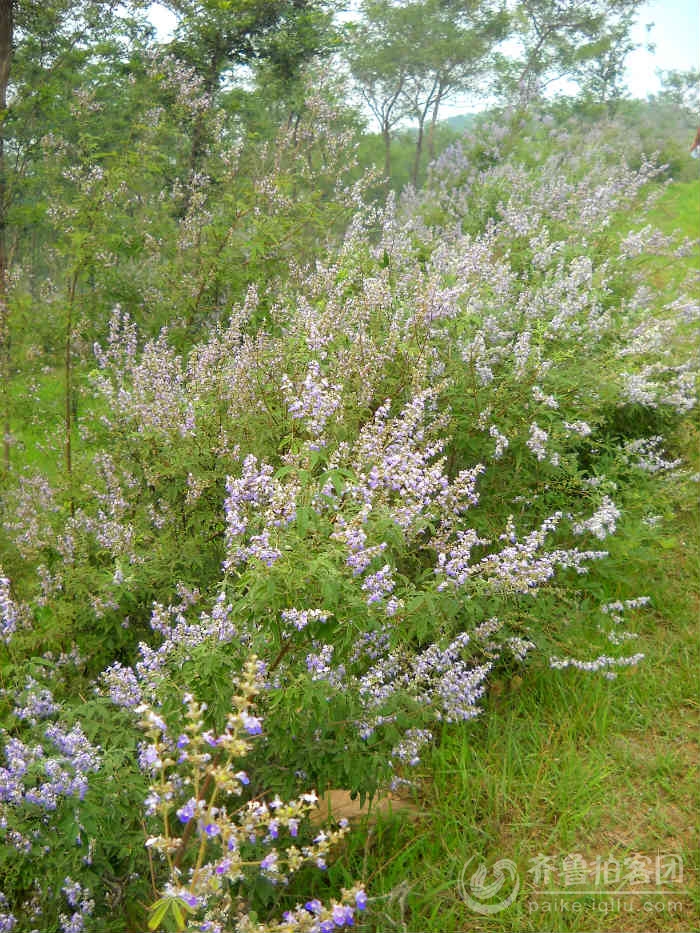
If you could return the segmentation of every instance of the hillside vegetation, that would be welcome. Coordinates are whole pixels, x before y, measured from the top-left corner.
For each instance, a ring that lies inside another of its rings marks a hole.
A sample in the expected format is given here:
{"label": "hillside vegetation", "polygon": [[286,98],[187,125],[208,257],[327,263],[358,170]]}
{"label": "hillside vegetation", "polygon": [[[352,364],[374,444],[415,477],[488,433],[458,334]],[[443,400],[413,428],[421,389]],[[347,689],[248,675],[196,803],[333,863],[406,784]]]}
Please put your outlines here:
{"label": "hillside vegetation", "polygon": [[[143,196],[139,171],[97,170],[89,159],[62,180],[77,191],[53,254],[67,269],[68,291],[44,297],[64,316],[67,367],[57,354],[56,330],[38,320],[30,282],[16,286],[24,322],[23,363],[11,377],[14,465],[4,481],[0,563],[0,621],[4,759],[0,764],[2,930],[324,931],[352,925],[359,931],[686,930],[700,922],[697,888],[698,454],[698,180],[675,181],[623,122],[507,112],[483,121],[437,155],[422,186],[379,198],[376,174],[348,180],[353,142],[319,99],[262,154],[255,187],[244,186],[236,152],[220,150],[221,174],[203,177],[176,210]],[[584,894],[580,910],[553,915],[530,868],[537,857],[654,858],[660,851],[682,857],[685,878],[672,908],[600,907],[610,890]],[[499,858],[513,861],[520,889],[510,907],[475,912],[504,895],[483,885]],[[330,789],[353,796],[353,823],[314,814],[315,797]],[[371,813],[388,790],[394,803]]]}

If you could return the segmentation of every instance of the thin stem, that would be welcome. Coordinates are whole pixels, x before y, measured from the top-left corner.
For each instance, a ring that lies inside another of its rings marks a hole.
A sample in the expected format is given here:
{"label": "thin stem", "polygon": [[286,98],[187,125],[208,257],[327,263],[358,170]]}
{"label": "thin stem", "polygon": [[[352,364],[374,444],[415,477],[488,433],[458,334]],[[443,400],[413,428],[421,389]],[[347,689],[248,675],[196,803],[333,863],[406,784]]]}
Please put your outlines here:
{"label": "thin stem", "polygon": [[65,339],[65,387],[64,428],[65,434],[64,447],[66,474],[68,480],[70,493],[70,507],[71,515],[74,515],[75,508],[73,494],[72,440],[71,442],[72,428],[73,385],[72,362],[72,338],[73,314],[77,284],[80,271],[77,266],[71,278],[68,293]]}

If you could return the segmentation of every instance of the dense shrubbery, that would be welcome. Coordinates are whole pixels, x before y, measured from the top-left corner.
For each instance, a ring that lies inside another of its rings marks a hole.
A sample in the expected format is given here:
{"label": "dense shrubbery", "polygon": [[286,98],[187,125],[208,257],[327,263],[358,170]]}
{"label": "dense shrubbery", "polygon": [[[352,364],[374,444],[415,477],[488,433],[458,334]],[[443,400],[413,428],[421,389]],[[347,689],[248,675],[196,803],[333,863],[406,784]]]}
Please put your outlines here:
{"label": "dense shrubbery", "polygon": [[[505,117],[446,150],[431,168],[425,188],[381,205],[362,205],[356,192],[326,193],[316,225],[339,216],[353,198],[358,208],[341,242],[289,263],[289,274],[249,294],[190,348],[173,346],[167,332],[144,340],[126,301],[112,313],[108,338],[97,346],[72,474],[63,480],[24,474],[7,496],[0,599],[7,726],[0,798],[9,856],[2,929],[19,929],[144,924],[137,904],[155,898],[152,923],[200,929],[322,930],[347,923],[366,898],[357,887],[327,908],[315,901],[277,923],[269,886],[306,860],[321,862],[337,833],[310,835],[300,849],[278,848],[277,835],[303,833],[308,788],[342,787],[365,794],[407,782],[439,722],[461,723],[474,717],[492,676],[507,677],[526,662],[579,667],[609,676],[640,659],[620,621],[627,607],[599,606],[585,657],[566,644],[566,602],[543,629],[529,622],[528,608],[545,587],[574,587],[606,557],[604,540],[625,522],[625,491],[639,471],[690,483],[675,457],[673,439],[696,402],[697,283],[668,296],[650,287],[652,270],[688,255],[691,245],[659,234],[644,219],[659,171],[613,123],[582,133],[544,119]],[[227,203],[211,193],[188,204],[185,227],[198,232],[197,288],[177,264],[185,253],[158,253],[159,305],[187,325],[194,294],[197,316],[212,316],[224,301],[214,294],[235,258],[224,216],[221,246],[210,209]],[[260,175],[259,193],[277,205],[289,174]],[[250,803],[236,815],[221,802],[250,791]],[[304,190],[318,190],[311,159]],[[232,684],[242,684],[231,714]],[[304,216],[289,221],[290,240]],[[268,237],[277,214],[264,217]]]}

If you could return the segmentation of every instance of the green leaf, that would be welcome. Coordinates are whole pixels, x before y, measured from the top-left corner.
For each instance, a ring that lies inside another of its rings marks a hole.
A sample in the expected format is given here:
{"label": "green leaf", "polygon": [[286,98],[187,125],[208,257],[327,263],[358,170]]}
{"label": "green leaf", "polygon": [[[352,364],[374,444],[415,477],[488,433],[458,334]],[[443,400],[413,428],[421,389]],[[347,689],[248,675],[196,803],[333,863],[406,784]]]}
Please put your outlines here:
{"label": "green leaf", "polygon": [[148,929],[154,931],[159,928],[167,913],[171,902],[170,899],[163,898],[153,904],[150,909],[151,911],[151,916],[148,922]]}
{"label": "green leaf", "polygon": [[173,900],[171,903],[171,911],[174,917],[178,931],[184,930],[186,925],[185,912],[183,909],[185,903],[178,900]]}

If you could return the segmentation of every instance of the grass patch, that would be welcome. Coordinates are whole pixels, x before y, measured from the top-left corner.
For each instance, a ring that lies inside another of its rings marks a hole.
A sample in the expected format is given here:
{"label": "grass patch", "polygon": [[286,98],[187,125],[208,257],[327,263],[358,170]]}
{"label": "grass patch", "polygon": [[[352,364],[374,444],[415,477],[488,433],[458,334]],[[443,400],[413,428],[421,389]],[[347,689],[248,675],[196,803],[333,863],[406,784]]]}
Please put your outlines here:
{"label": "grass patch", "polygon": [[653,225],[657,225],[666,232],[677,230],[684,236],[697,238],[700,234],[700,179],[689,182],[673,182],[667,189],[648,215],[648,222]]}
{"label": "grass patch", "polygon": [[63,448],[64,382],[61,369],[53,366],[46,366],[34,372],[14,374],[11,385],[11,393],[13,450],[11,460],[14,469],[19,472],[25,469],[41,472],[51,480],[59,474],[62,468]]}

